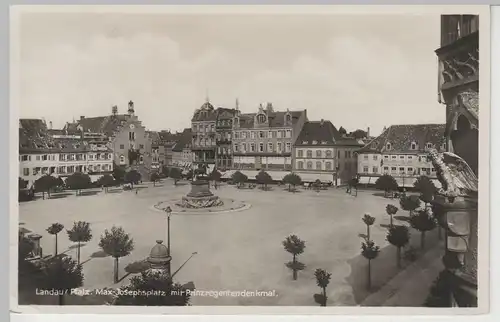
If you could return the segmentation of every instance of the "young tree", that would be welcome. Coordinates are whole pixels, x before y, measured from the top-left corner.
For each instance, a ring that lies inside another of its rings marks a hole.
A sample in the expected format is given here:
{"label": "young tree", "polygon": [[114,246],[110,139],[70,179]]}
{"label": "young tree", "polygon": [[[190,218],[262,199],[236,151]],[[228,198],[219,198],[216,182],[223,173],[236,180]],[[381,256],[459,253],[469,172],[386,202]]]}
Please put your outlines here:
{"label": "young tree", "polygon": [[58,233],[61,232],[64,227],[62,224],[58,223],[54,223],[46,229],[48,233],[55,236],[55,251],[54,256],[57,256],[58,252]]}
{"label": "young tree", "polygon": [[134,248],[134,243],[132,238],[124,231],[122,227],[113,226],[110,232],[106,229],[100,240],[99,245],[105,253],[109,255],[114,258],[114,283],[118,283],[118,270],[119,258],[129,255]]}
{"label": "young tree", "polygon": [[420,207],[420,201],[418,197],[419,196],[405,196],[400,199],[400,205],[403,210],[408,211],[409,211],[410,216],[412,215],[414,211]]}
{"label": "young tree", "polygon": [[106,174],[102,176],[96,181],[96,185],[104,187],[106,193],[108,192],[108,188],[113,186],[116,185],[117,181],[113,178],[113,176],[109,174]]}
{"label": "young tree", "polygon": [[409,229],[405,226],[392,226],[391,224],[386,238],[388,242],[397,247],[397,264],[398,268],[401,268],[401,249],[408,244],[410,237]]}
{"label": "young tree", "polygon": [[174,185],[177,185],[177,183],[182,177],[182,173],[181,169],[174,167],[172,168],[170,168],[169,175],[173,180],[174,178]]}
{"label": "young tree", "polygon": [[66,186],[70,189],[75,190],[77,196],[80,194],[82,189],[86,189],[90,187],[91,185],[91,180],[89,175],[79,172],[77,172],[72,174],[66,178]]}
{"label": "young tree", "polygon": [[125,182],[124,181],[124,180],[126,172],[123,166],[120,166],[115,163],[113,163],[113,172],[112,174],[115,180],[119,183]]}
{"label": "young tree", "polygon": [[397,207],[391,204],[388,204],[386,207],[386,211],[387,213],[390,217],[390,226],[393,227],[393,215],[395,215],[397,213],[398,209]]}
{"label": "young tree", "polygon": [[291,186],[293,186],[295,192],[295,186],[300,185],[302,182],[302,180],[300,176],[294,173],[288,173],[283,179],[283,183],[289,185],[289,193],[291,190]]}
{"label": "young tree", "polygon": [[83,278],[82,267],[74,261],[71,257],[59,255],[50,259],[43,268],[45,289],[52,289],[57,291],[59,299],[59,305],[64,305],[64,294],[69,294],[72,289],[80,287],[83,285]]}
{"label": "young tree", "polygon": [[257,183],[258,183],[264,186],[264,190],[267,190],[267,185],[271,183],[272,183],[272,177],[266,172],[262,170],[255,176]]}
{"label": "young tree", "polygon": [[160,177],[158,173],[156,172],[152,172],[150,176],[150,181],[152,181],[154,186],[155,186],[156,182],[160,180]]}
{"label": "young tree", "polygon": [[416,180],[413,185],[417,191],[418,191],[422,194],[434,195],[436,193],[437,189],[436,187],[430,178],[424,175],[418,177],[417,180]]}
{"label": "young tree", "polygon": [[398,189],[398,185],[395,179],[395,178],[388,174],[385,174],[380,177],[379,177],[375,183],[375,185],[376,189],[385,191],[384,192],[384,196],[387,197],[387,194],[393,191],[399,190]]}
{"label": "young tree", "polygon": [[410,223],[413,228],[421,232],[421,249],[423,250],[425,247],[425,233],[435,228],[436,226],[436,222],[434,218],[424,209],[417,211],[417,213],[410,216]]}
{"label": "young tree", "polygon": [[367,260],[368,258],[368,272],[367,287],[369,291],[371,288],[371,260],[375,259],[378,255],[380,251],[380,250],[379,246],[376,246],[374,242],[370,240],[366,240],[366,242],[362,242],[362,254]]}
{"label": "young tree", "polygon": [[246,175],[239,171],[237,171],[233,173],[231,177],[233,182],[237,185],[237,188],[240,188],[248,179],[248,177]]}
{"label": "young tree", "polygon": [[138,184],[141,180],[141,174],[136,170],[132,169],[125,174],[124,180],[125,182],[130,184],[133,189],[134,184]]}
{"label": "young tree", "polygon": [[80,264],[80,253],[81,243],[90,241],[92,237],[90,226],[89,222],[79,221],[78,222],[74,222],[74,224],[71,230],[67,230],[67,233],[70,241],[78,243],[77,244],[77,260],[79,266]]}
{"label": "young tree", "polygon": [[371,214],[366,213],[362,218],[362,220],[365,224],[367,227],[367,239],[368,241],[371,240],[370,235],[370,226],[372,226],[375,222],[375,218],[370,215]]}
{"label": "young tree", "polygon": [[[113,305],[142,306],[186,306],[189,302],[190,296],[183,287],[177,283],[173,283],[171,278],[165,272],[153,271],[148,270],[141,273],[141,275],[132,277],[129,285],[121,288],[122,291],[113,303]],[[134,296],[135,293],[148,294],[152,294],[149,296]]]}
{"label": "young tree", "polygon": [[315,273],[316,281],[317,285],[322,289],[322,301],[321,306],[327,306],[327,300],[326,289],[330,281],[331,277],[331,273],[328,272],[322,269],[316,269]]}
{"label": "young tree", "polygon": [[293,259],[292,262],[288,262],[287,265],[288,268],[292,269],[293,273],[293,279],[296,280],[297,278],[297,271],[303,269],[304,264],[297,262],[297,256],[303,253],[305,248],[305,241],[302,240],[295,235],[289,235],[282,243],[285,250],[293,255]]}

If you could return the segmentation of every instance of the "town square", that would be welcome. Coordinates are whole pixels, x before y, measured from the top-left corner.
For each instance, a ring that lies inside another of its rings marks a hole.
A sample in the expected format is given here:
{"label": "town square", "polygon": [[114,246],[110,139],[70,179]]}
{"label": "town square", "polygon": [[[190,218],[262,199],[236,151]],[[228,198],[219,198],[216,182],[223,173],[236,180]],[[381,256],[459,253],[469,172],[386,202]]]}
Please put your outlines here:
{"label": "town square", "polygon": [[479,189],[479,132],[479,14],[331,15],[219,14],[218,20],[207,14],[93,13],[63,14],[50,12],[27,15],[20,23],[20,69],[17,190],[18,213],[12,214],[18,238],[10,244],[17,254],[18,305],[184,306],[383,307],[478,307],[478,255],[480,242]]}

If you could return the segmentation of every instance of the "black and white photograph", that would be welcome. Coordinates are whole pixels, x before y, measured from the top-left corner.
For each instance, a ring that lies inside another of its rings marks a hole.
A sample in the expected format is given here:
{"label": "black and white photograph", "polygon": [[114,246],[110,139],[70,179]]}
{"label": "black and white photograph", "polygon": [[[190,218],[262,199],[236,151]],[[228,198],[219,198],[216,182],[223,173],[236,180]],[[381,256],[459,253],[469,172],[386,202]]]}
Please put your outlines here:
{"label": "black and white photograph", "polygon": [[351,307],[357,311],[388,308],[387,315],[397,308],[429,310],[445,309],[449,312],[486,312],[489,301],[489,7],[421,7],[275,6],[22,6],[11,8],[11,202],[11,292],[17,308],[57,309],[97,307],[95,312],[131,307],[147,309],[181,307],[201,313],[204,308],[281,308],[284,313],[310,309],[320,314]]}

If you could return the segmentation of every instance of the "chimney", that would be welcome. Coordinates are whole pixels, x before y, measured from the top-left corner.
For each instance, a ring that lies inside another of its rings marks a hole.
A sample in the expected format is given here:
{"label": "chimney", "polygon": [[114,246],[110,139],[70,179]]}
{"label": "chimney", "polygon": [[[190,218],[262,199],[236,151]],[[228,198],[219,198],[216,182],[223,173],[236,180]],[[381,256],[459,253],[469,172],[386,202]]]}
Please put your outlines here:
{"label": "chimney", "polygon": [[323,126],[324,122],[324,119],[321,119],[320,121],[320,125]]}
{"label": "chimney", "polygon": [[52,127],[52,121],[49,121],[49,128],[51,131]]}
{"label": "chimney", "polygon": [[367,127],[367,132],[366,130],[367,135],[366,133],[367,138],[370,137],[370,127]]}
{"label": "chimney", "polygon": [[113,107],[112,105],[112,115],[115,116],[116,116],[118,112],[118,108],[115,104]]}

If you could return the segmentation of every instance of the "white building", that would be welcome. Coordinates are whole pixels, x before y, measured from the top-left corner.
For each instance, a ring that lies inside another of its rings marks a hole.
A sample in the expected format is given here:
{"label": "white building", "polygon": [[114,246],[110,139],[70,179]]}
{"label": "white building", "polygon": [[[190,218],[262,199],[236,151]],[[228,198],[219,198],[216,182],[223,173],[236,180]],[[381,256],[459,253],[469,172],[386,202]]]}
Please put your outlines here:
{"label": "white building", "polygon": [[[374,184],[379,176],[385,174],[389,174],[395,178],[400,187],[412,187],[415,181],[419,176],[424,175],[428,176],[432,179],[436,179],[436,171],[427,159],[426,149],[434,148],[441,152],[446,151],[444,134],[445,124],[419,124],[417,125],[394,125],[384,130],[382,134],[370,142],[358,151],[358,173],[360,177],[360,183],[365,184]],[[438,186],[438,180],[434,180]]]}
{"label": "white building", "polygon": [[19,132],[20,136],[19,155],[19,177],[28,181],[28,186],[30,186],[40,177],[46,174],[50,174],[55,176],[64,178],[76,172],[80,172],[89,174],[94,182],[96,180],[105,173],[111,173],[113,169],[113,154],[111,150],[105,146],[90,143],[74,133],[56,133],[52,136],[42,120],[20,120],[20,127]]}

